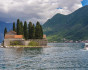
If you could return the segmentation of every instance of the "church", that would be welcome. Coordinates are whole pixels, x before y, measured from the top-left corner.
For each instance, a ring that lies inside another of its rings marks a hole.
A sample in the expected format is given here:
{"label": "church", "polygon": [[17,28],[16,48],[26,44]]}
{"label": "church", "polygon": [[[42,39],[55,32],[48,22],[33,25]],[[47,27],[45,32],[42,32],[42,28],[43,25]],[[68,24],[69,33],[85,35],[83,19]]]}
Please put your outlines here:
{"label": "church", "polygon": [[43,39],[33,39],[25,40],[23,36],[24,35],[16,35],[18,34],[14,31],[10,31],[5,34],[4,43],[3,41],[4,46],[8,46],[13,45],[10,43],[16,41],[20,43],[20,44],[17,45],[22,45],[26,46],[32,41],[34,41],[38,43],[40,47],[41,46],[47,46],[47,42],[46,35],[43,35]]}

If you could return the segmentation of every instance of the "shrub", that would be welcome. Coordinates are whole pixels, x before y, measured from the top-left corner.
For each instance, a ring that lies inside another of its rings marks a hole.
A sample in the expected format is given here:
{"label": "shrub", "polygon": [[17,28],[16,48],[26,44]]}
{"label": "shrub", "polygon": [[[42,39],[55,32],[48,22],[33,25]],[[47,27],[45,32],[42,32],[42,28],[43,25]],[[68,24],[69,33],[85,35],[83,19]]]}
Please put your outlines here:
{"label": "shrub", "polygon": [[10,45],[22,45],[20,41],[12,41],[11,40]]}
{"label": "shrub", "polygon": [[36,41],[31,41],[31,43],[30,41],[28,45],[31,46],[39,46],[39,43],[35,42]]}

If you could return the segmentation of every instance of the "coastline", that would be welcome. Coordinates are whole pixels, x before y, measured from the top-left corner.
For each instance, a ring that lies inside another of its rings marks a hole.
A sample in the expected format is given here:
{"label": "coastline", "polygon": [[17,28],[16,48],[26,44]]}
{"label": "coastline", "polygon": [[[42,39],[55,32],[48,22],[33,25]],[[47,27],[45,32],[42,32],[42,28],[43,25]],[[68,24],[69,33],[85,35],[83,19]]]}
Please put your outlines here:
{"label": "coastline", "polygon": [[0,46],[0,48],[47,48],[52,46]]}

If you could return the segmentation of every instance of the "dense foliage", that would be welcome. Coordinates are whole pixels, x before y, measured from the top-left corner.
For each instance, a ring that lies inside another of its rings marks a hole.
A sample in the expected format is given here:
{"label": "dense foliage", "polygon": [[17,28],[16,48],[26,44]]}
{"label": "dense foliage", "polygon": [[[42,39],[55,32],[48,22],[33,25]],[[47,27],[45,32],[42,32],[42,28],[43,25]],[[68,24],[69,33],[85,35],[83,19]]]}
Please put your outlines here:
{"label": "dense foliage", "polygon": [[29,22],[28,27],[28,39],[31,39],[32,37],[31,33],[32,31],[32,22]]}
{"label": "dense foliage", "polygon": [[19,34],[24,35],[24,26],[22,20],[20,23],[21,30],[20,28],[21,32],[21,33]]}
{"label": "dense foliage", "polygon": [[13,24],[13,30],[17,32],[17,35],[24,35],[24,37],[26,40],[29,39],[42,39],[43,37],[43,31],[42,27],[39,22],[36,23],[36,27],[33,23],[32,25],[32,21],[31,23],[30,21],[28,25],[26,21],[25,21],[23,26],[23,22],[18,19],[17,20],[17,26],[15,28],[15,21]]}
{"label": "dense foliage", "polygon": [[15,26],[15,22],[13,22],[13,31],[16,31]]}
{"label": "dense foliage", "polygon": [[11,40],[10,45],[14,46],[15,45],[21,45],[23,44],[19,41],[12,41]]}
{"label": "dense foliage", "polygon": [[28,38],[28,34],[27,27],[27,22],[25,20],[24,25],[24,37],[27,41]]}
{"label": "dense foliage", "polygon": [[36,41],[32,41],[30,42],[29,42],[28,46],[39,46],[39,43],[35,42]]}
{"label": "dense foliage", "polygon": [[20,21],[21,20],[17,19],[17,35],[20,35],[21,33],[21,28]]}
{"label": "dense foliage", "polygon": [[7,28],[5,28],[4,33],[4,37],[7,32]]}
{"label": "dense foliage", "polygon": [[37,22],[35,29],[35,38],[38,39],[42,39],[43,37],[43,31],[41,26],[39,22]]}
{"label": "dense foliage", "polygon": [[68,15],[57,14],[50,19],[43,25],[44,33],[47,34],[48,40],[51,41],[58,41],[59,42],[65,40],[65,39],[70,40],[75,40],[73,41],[80,40],[88,40],[88,6],[84,6],[86,7],[83,7],[72,13]]}

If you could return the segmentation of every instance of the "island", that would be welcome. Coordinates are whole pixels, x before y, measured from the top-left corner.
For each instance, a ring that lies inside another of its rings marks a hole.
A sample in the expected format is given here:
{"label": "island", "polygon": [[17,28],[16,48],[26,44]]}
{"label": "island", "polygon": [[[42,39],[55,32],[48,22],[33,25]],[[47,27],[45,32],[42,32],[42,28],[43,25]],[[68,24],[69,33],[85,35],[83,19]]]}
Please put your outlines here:
{"label": "island", "polygon": [[30,21],[28,25],[26,21],[24,22],[24,26],[21,20],[20,22],[19,18],[17,21],[17,27],[14,21],[13,26],[13,30],[10,30],[8,33],[6,28],[5,27],[4,34],[4,39],[3,43],[2,43],[4,47],[47,47],[47,42],[48,42],[46,38],[46,35],[44,34],[43,33],[42,27],[38,21],[35,26],[33,23],[32,25],[32,21],[31,23]]}

